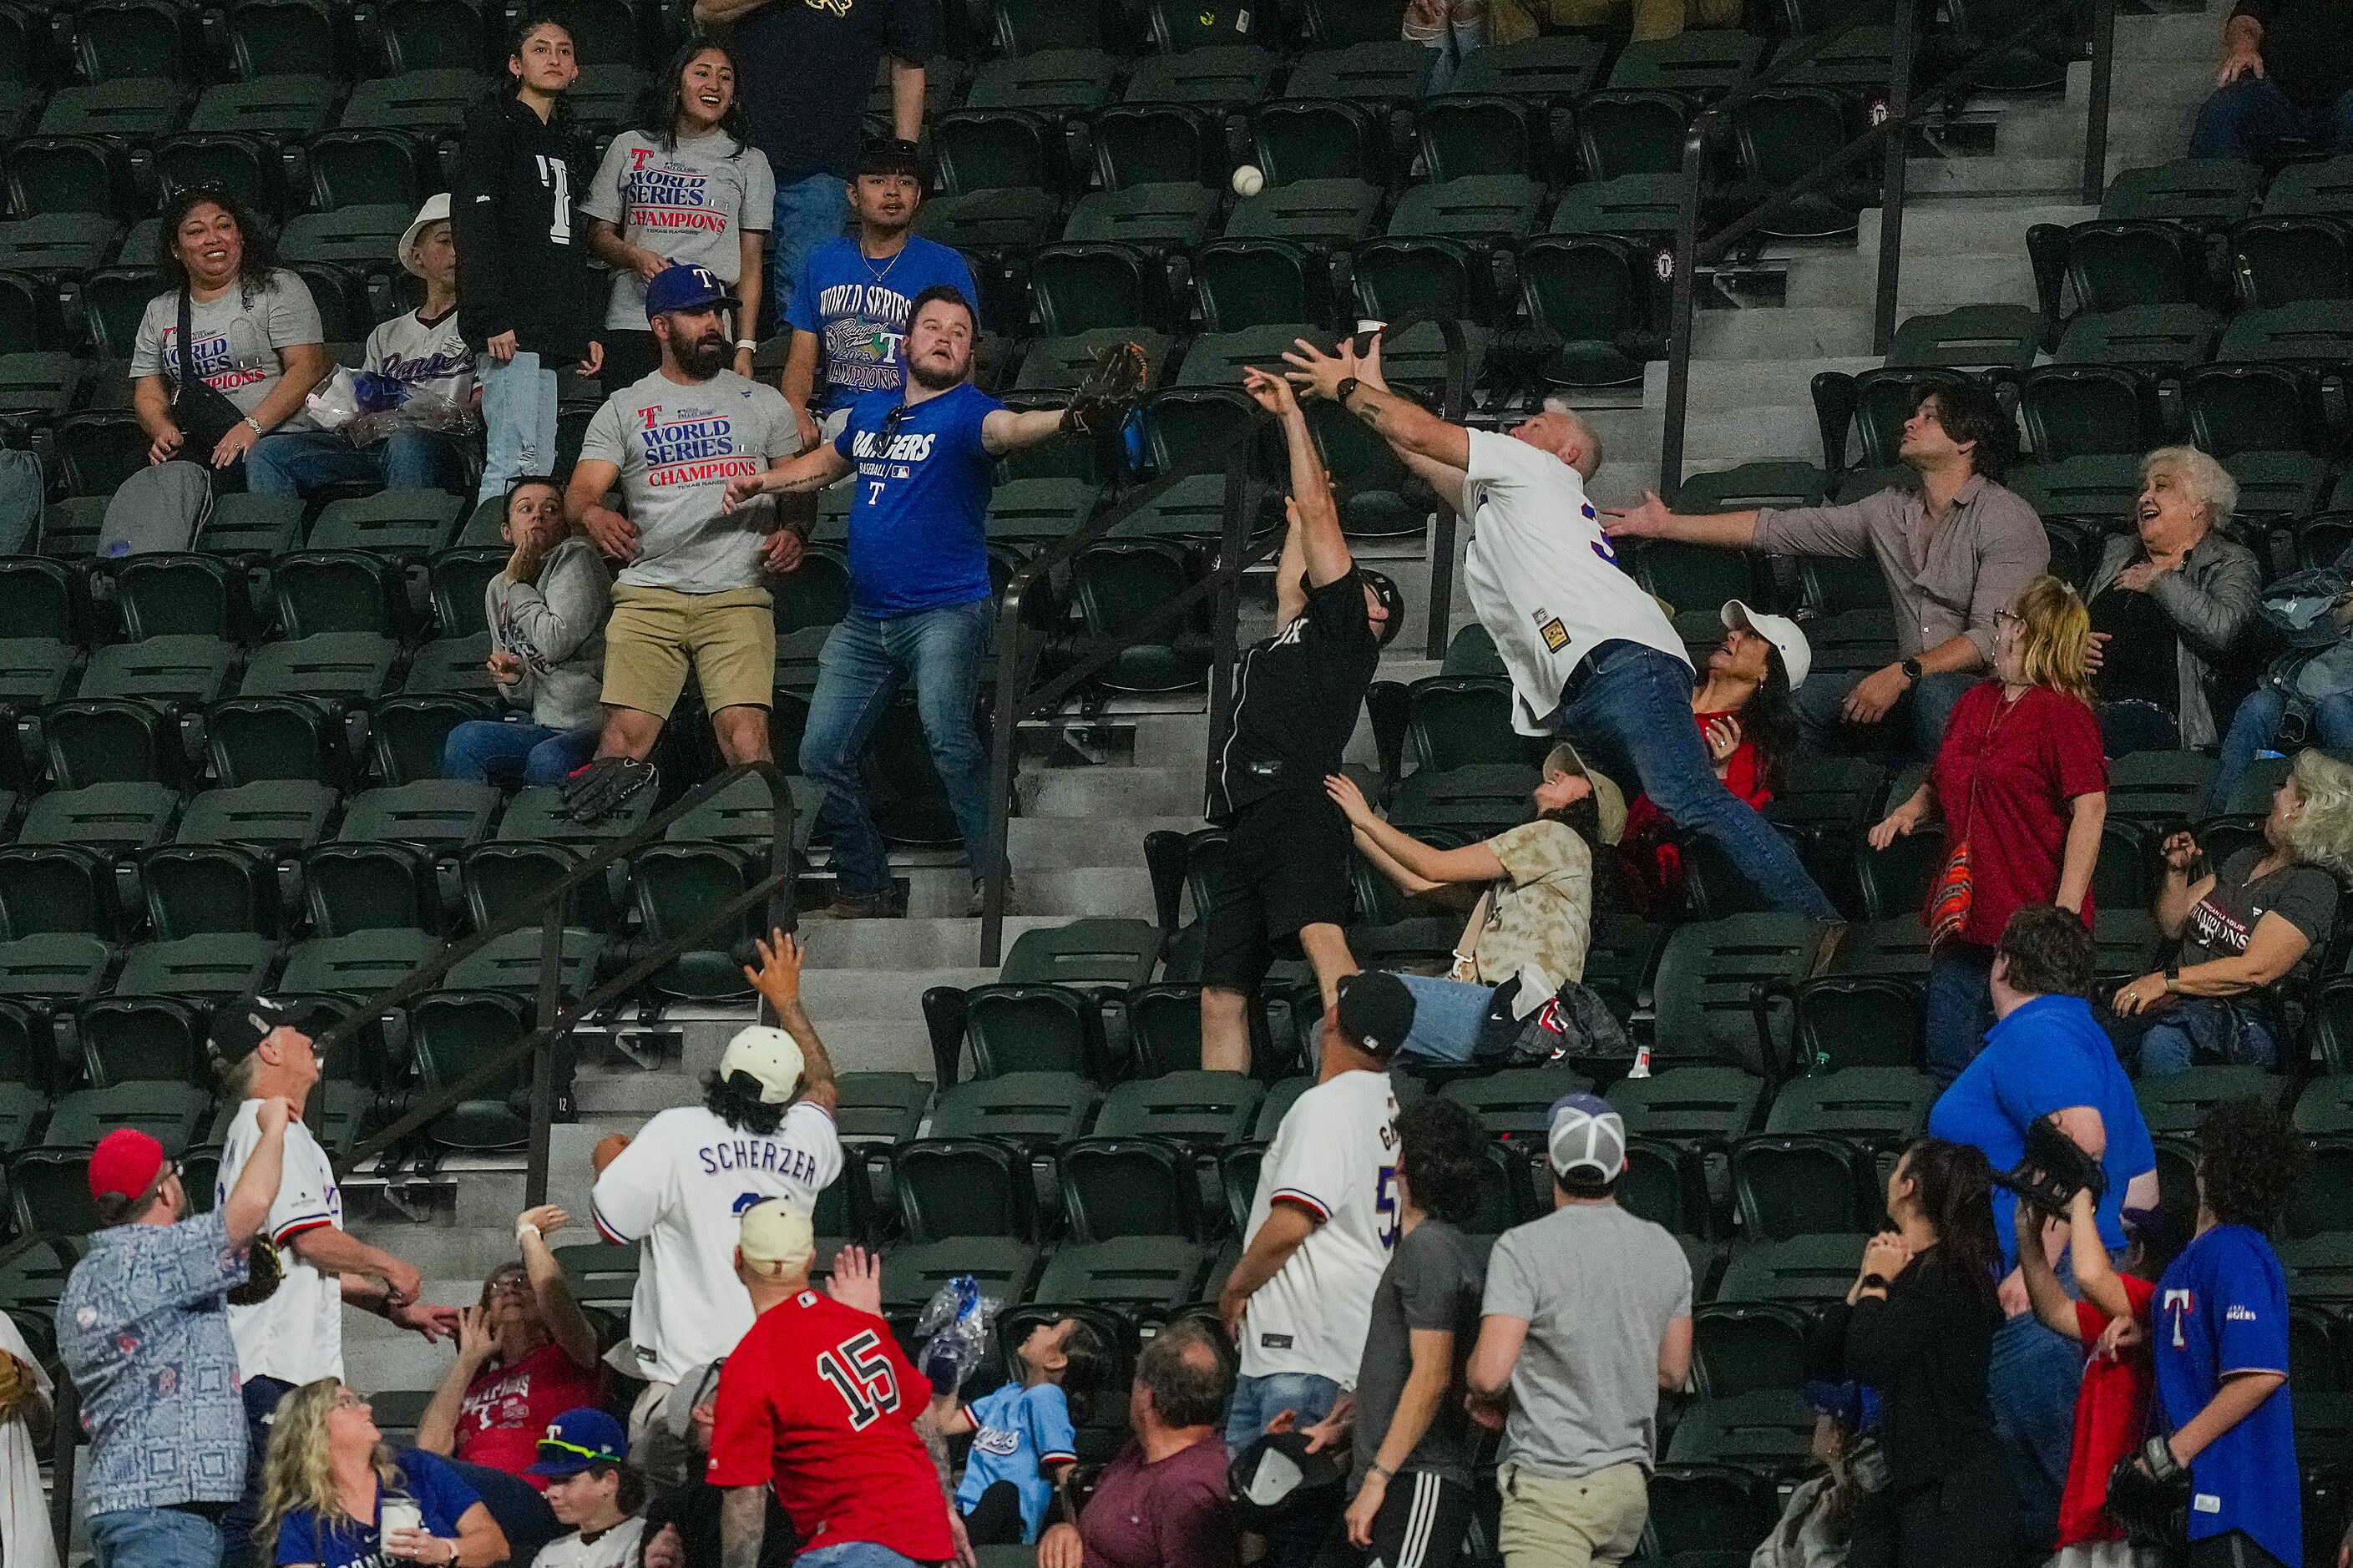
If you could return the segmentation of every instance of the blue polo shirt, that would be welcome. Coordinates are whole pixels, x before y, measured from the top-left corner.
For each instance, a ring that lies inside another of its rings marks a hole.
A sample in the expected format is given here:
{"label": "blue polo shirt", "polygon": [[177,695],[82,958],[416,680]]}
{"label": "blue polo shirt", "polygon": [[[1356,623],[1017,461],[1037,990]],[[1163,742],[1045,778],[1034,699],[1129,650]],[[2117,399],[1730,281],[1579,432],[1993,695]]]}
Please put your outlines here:
{"label": "blue polo shirt", "polygon": [[[2229,1373],[2288,1371],[2287,1294],[2282,1264],[2260,1233],[2242,1226],[2216,1226],[2197,1237],[2163,1274],[2156,1295],[2151,1335],[2158,1401],[2168,1430],[2179,1428],[2210,1403]],[[2192,1461],[2189,1536],[2194,1542],[2240,1530],[2283,1564],[2303,1561],[2301,1510],[2289,1387],[2283,1385],[2244,1419],[2217,1438]]]}
{"label": "blue polo shirt", "polygon": [[859,615],[881,619],[988,598],[992,592],[986,547],[987,515],[993,485],[992,460],[982,442],[985,417],[1005,405],[967,384],[913,405],[903,405],[899,393],[879,393],[859,399],[835,447],[853,465],[855,491],[848,519],[851,608]]}
{"label": "blue polo shirt", "polygon": [[[2126,1184],[2155,1166],[2153,1144],[2129,1081],[2108,1038],[2082,998],[2046,994],[2024,1003],[1987,1032],[1985,1047],[1936,1101],[1927,1124],[1930,1135],[1981,1149],[1996,1171],[2012,1169],[2023,1156],[2026,1129],[2061,1109],[2089,1105],[2101,1112],[2107,1145],[2102,1163],[2107,1187],[2096,1209],[2103,1240],[2113,1252],[2126,1244],[2120,1214]],[[1994,1215],[2006,1268],[2016,1263],[2015,1195],[1998,1186],[1993,1194]]]}

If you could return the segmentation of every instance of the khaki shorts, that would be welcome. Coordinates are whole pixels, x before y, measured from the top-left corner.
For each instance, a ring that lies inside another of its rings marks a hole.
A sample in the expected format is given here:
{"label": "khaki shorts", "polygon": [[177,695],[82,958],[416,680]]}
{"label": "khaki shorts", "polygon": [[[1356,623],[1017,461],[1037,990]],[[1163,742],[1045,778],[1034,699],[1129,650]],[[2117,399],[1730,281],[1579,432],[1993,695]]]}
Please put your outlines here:
{"label": "khaki shorts", "polygon": [[1647,1478],[1641,1465],[1627,1461],[1571,1479],[1534,1475],[1508,1461],[1499,1468],[1497,1483],[1502,1500],[1497,1543],[1508,1568],[1610,1568],[1628,1560],[1640,1545],[1648,1513]]}
{"label": "khaki shorts", "polygon": [[687,595],[669,589],[615,584],[607,629],[601,701],[667,718],[681,695],[691,663],[709,711],[739,705],[766,709],[772,706],[775,677],[775,624],[771,595],[764,588],[743,588],[705,595]]}

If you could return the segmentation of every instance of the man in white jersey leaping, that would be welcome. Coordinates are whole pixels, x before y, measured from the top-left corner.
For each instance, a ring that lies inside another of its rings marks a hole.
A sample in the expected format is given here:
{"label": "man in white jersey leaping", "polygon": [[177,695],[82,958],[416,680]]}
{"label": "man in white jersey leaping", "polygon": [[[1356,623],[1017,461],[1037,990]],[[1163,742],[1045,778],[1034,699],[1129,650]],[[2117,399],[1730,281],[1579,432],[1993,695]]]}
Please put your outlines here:
{"label": "man in white jersey leaping", "polygon": [[1573,411],[1551,408],[1503,435],[1450,424],[1386,388],[1376,337],[1361,358],[1345,339],[1335,357],[1301,340],[1286,356],[1293,382],[1336,403],[1375,430],[1469,525],[1464,583],[1514,683],[1514,726],[1522,734],[1566,733],[1599,751],[1603,768],[1622,780],[1629,773],[1681,829],[1714,842],[1763,898],[1777,907],[1824,920],[1841,919],[1780,834],[1723,785],[1690,712],[1694,669],[1664,610],[1620,568],[1584,487],[1601,461],[1599,438]]}
{"label": "man in white jersey leaping", "polygon": [[754,1322],[752,1300],[734,1270],[742,1213],[766,1199],[782,1199],[807,1215],[841,1170],[842,1157],[833,1113],[839,1099],[833,1065],[799,1001],[802,947],[779,930],[757,945],[761,966],[744,971],[783,1026],[754,1025],[736,1034],[707,1083],[702,1105],[672,1108],[652,1117],[634,1140],[615,1133],[595,1150],[594,1217],[599,1233],[611,1242],[643,1241],[643,1258],[630,1309],[634,1372],[649,1384],[631,1413],[631,1442],[636,1446],[682,1374],[728,1354]]}

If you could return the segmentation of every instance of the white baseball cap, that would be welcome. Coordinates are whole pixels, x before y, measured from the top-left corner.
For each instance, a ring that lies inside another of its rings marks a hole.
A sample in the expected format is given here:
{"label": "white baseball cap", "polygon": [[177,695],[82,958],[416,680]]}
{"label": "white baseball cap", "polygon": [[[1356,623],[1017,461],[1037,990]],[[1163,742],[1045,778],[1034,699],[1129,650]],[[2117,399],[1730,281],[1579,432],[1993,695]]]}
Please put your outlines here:
{"label": "white baseball cap", "polygon": [[775,1105],[789,1102],[799,1089],[806,1063],[800,1047],[785,1030],[772,1026],[754,1025],[740,1030],[728,1044],[718,1068],[718,1079],[723,1084],[736,1072],[747,1073],[761,1084],[761,1102]]}
{"label": "white baseball cap", "polygon": [[805,1273],[814,1256],[814,1236],[810,1218],[782,1198],[769,1198],[746,1209],[740,1219],[738,1248],[744,1261],[779,1277]]}
{"label": "white baseball cap", "polygon": [[1728,629],[1745,629],[1763,637],[1779,652],[1792,690],[1801,686],[1810,670],[1810,647],[1800,626],[1789,617],[1753,611],[1740,600],[1726,601],[1720,612],[1722,624]]}
{"label": "white baseball cap", "polygon": [[396,257],[405,269],[413,275],[423,276],[417,258],[417,247],[424,229],[434,222],[449,220],[451,216],[451,198],[448,193],[438,193],[427,197],[403,233],[396,247]]}

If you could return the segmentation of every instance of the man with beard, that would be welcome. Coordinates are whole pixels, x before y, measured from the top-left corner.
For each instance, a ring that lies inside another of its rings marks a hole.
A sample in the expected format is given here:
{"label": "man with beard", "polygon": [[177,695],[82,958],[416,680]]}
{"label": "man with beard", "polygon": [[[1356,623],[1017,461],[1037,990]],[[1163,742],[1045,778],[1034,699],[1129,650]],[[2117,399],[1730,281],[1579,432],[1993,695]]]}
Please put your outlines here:
{"label": "man with beard", "polygon": [[[860,398],[836,440],[765,472],[728,481],[729,508],[770,507],[766,496],[821,489],[856,471],[849,519],[850,607],[826,641],[799,758],[802,773],[826,787],[819,819],[829,831],[838,889],[829,911],[843,919],[897,915],[884,848],[870,813],[858,761],[902,678],[913,681],[920,721],[968,850],[976,914],[990,859],[987,758],[973,720],[991,620],[986,523],[995,459],[1086,425],[1071,409],[1014,412],[970,384],[976,321],[970,301],[955,288],[934,285],[914,298],[903,343],[907,385]],[[789,573],[798,565],[804,538],[790,525],[771,535],[765,550],[772,570]],[[1115,415],[1095,427],[1116,428]]]}
{"label": "man with beard", "polygon": [[[726,369],[733,350],[729,314],[739,307],[723,282],[702,267],[675,264],[648,283],[647,313],[662,357],[659,369],[610,396],[590,423],[565,498],[567,516],[619,568],[613,590],[602,687],[603,725],[595,757],[565,784],[566,804],[576,821],[597,821],[656,779],[649,756],[692,667],[726,764],[771,760],[767,718],[774,687],[775,631],[770,594],[760,584],[764,534],[776,544],[775,502],[727,507],[730,481],[751,479],[799,448],[795,421],[780,393]],[[628,515],[605,504],[617,483]]]}

